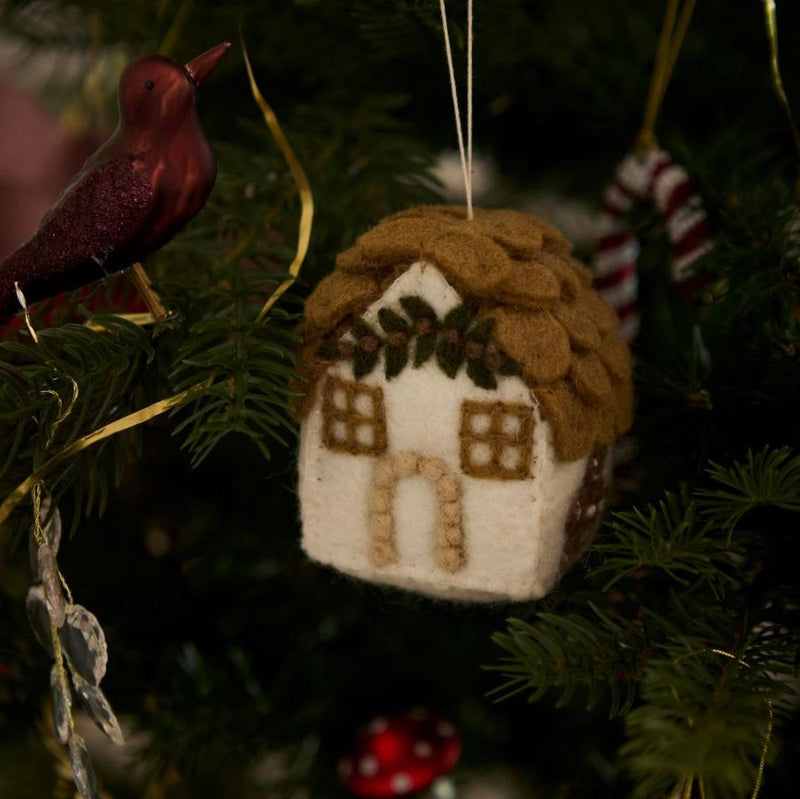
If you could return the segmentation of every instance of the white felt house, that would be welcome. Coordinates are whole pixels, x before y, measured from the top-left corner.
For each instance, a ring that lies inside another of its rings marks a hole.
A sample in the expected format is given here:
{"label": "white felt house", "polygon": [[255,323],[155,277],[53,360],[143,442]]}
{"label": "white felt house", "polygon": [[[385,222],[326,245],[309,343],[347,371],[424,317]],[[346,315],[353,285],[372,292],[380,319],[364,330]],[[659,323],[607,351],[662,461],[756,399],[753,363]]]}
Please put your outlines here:
{"label": "white felt house", "polygon": [[336,271],[321,283],[307,303],[303,360],[306,395],[298,410],[302,418],[299,481],[304,548],[310,557],[354,576],[454,599],[495,600],[535,598],[545,593],[589,541],[603,505],[605,453],[611,441],[630,425],[631,399],[629,353],[617,336],[615,316],[590,288],[589,272],[569,255],[569,245],[557,231],[538,219],[512,211],[479,211],[467,222],[462,209],[438,206],[413,209],[383,221],[338,258]]}

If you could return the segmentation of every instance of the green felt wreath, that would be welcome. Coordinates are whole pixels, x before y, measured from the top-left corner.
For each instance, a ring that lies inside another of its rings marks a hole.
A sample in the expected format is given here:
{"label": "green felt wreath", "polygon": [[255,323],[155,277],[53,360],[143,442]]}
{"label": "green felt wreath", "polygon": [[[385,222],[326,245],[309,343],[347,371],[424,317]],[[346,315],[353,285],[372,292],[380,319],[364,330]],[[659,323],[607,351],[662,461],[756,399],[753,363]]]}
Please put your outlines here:
{"label": "green felt wreath", "polygon": [[388,308],[383,308],[378,312],[379,332],[360,317],[354,317],[350,323],[350,332],[356,341],[342,340],[341,329],[329,337],[323,344],[318,353],[321,358],[333,360],[352,360],[355,378],[360,378],[370,374],[378,364],[381,350],[385,352],[384,365],[386,379],[390,380],[400,374],[410,362],[413,368],[419,368],[432,359],[448,377],[454,378],[465,363],[467,376],[479,387],[489,389],[497,388],[497,376],[517,376],[521,374],[521,366],[497,348],[491,340],[491,323],[486,321],[477,322],[475,308],[468,304],[462,304],[452,309],[440,320],[432,306],[419,296],[405,296],[400,299],[400,304],[407,318]]}

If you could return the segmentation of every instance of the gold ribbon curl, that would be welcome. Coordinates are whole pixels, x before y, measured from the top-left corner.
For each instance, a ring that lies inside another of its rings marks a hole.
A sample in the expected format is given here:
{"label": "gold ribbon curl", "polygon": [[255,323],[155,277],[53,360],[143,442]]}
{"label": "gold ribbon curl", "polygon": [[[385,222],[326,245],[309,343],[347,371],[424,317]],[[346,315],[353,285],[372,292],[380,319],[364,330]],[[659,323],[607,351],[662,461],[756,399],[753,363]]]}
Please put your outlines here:
{"label": "gold ribbon curl", "polygon": [[779,63],[778,36],[775,0],[763,0],[767,33],[770,49],[770,63],[773,85],[774,89],[783,108],[788,122],[793,140],[799,156],[800,156],[800,135],[784,87],[781,75]]}
{"label": "gold ribbon curl", "polygon": [[663,101],[667,86],[671,77],[695,8],[696,0],[688,0],[679,8],[681,0],[668,0],[667,6],[657,49],[653,72],[642,124],[636,143],[637,152],[644,153],[658,148],[654,132],[655,123]]}
{"label": "gold ribbon curl", "polygon": [[[766,701],[767,707],[767,726],[758,766],[754,788],[750,799],[757,799],[761,789],[766,762],[774,724],[773,702],[769,697]],[[719,648],[707,648],[684,654],[674,659],[673,666],[688,658],[704,654],[711,653],[723,656],[738,663],[746,668],[750,667],[747,662],[733,653]],[[694,775],[688,775],[680,778],[668,799],[691,799],[692,790],[694,782]],[[701,799],[705,799],[705,789],[702,777],[698,780],[698,787]],[[673,686],[672,690],[677,700],[677,692]]]}
{"label": "gold ribbon curl", "polygon": [[242,32],[240,27],[240,39],[251,92],[254,99],[261,111],[265,122],[274,139],[281,151],[294,179],[301,200],[301,213],[296,252],[288,270],[289,276],[275,289],[262,308],[256,321],[261,322],[268,312],[278,300],[295,282],[308,250],[313,221],[314,209],[313,196],[307,176],[283,131],[273,110],[263,96],[256,81]]}
{"label": "gold ribbon curl", "polygon": [[146,422],[174,408],[194,393],[211,385],[209,380],[191,387],[182,392],[155,403],[103,426],[74,442],[51,458],[21,483],[6,498],[0,506],[0,524],[6,521],[14,509],[37,484],[74,456],[105,439]]}

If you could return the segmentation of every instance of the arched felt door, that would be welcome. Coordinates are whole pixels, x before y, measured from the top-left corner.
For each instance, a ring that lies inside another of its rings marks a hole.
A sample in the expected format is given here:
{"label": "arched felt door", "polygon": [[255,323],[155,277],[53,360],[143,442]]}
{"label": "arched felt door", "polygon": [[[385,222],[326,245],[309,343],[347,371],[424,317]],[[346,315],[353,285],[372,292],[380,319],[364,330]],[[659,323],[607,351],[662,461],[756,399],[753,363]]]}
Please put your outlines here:
{"label": "arched felt door", "polygon": [[444,461],[410,452],[402,452],[380,458],[375,465],[369,508],[370,556],[372,563],[378,568],[396,563],[398,559],[395,537],[394,498],[398,480],[420,474],[432,482],[438,500],[435,537],[435,553],[436,563],[442,570],[453,573],[464,567],[466,560],[462,519],[462,498],[460,482]]}

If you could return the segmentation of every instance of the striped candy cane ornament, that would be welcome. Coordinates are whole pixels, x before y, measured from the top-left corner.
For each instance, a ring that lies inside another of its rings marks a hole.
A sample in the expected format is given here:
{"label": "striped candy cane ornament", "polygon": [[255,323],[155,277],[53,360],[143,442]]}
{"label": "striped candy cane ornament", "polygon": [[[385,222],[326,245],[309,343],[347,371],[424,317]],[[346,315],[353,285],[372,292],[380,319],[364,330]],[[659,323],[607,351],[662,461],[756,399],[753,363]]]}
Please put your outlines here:
{"label": "striped candy cane ornament", "polygon": [[652,194],[656,206],[663,217],[672,247],[671,280],[679,287],[686,286],[692,276],[692,264],[712,248],[713,244],[709,223],[701,198],[696,192],[685,169],[672,161],[664,153],[665,159],[653,169]]}
{"label": "striped candy cane ornament", "polygon": [[710,230],[701,199],[694,189],[685,170],[673,162],[665,151],[654,149],[640,155],[632,153],[626,156],[616,170],[614,179],[604,194],[602,232],[596,243],[592,262],[596,288],[604,300],[614,308],[618,315],[620,336],[629,343],[636,338],[640,326],[637,265],[640,248],[627,220],[631,209],[652,200],[664,220],[672,249],[671,280],[678,286],[688,287],[687,280],[691,274],[691,265],[712,247]]}

